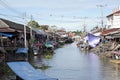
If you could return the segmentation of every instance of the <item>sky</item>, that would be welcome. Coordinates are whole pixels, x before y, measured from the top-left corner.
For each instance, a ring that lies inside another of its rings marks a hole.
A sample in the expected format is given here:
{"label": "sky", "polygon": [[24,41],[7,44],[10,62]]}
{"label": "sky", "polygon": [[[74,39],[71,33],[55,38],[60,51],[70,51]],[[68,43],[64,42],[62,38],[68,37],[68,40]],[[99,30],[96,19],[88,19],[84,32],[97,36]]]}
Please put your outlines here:
{"label": "sky", "polygon": [[[97,26],[101,27],[101,23],[102,11],[103,13],[104,20],[104,25],[106,25],[106,16],[112,13],[113,9],[118,8],[119,4],[120,4],[120,0],[0,0],[0,18],[4,18],[18,23],[25,24],[31,20],[31,14],[32,16],[32,20],[38,21],[37,22],[41,25],[51,25],[49,26],[55,25],[59,28],[63,28],[67,31],[73,31],[78,30],[83,31],[83,27],[85,24],[87,32],[88,31],[90,30],[94,27]],[[26,15],[25,20],[24,20],[23,16],[24,17],[25,13]],[[104,7],[100,7],[101,4]]]}

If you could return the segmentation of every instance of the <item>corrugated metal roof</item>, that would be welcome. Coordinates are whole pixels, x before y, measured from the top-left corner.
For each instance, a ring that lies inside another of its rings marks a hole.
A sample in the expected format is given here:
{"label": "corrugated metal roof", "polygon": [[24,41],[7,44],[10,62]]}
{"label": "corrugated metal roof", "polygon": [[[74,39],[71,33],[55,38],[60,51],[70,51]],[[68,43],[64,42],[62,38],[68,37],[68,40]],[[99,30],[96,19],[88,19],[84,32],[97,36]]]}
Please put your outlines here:
{"label": "corrugated metal roof", "polygon": [[9,26],[5,23],[3,23],[5,22],[0,19],[0,28],[8,28]]}
{"label": "corrugated metal roof", "polygon": [[113,34],[119,32],[120,32],[120,28],[111,28],[113,29],[108,29],[103,31],[102,34],[102,35],[106,35]]}
{"label": "corrugated metal roof", "polygon": [[42,30],[36,28],[32,28],[32,30],[36,32],[37,34],[48,35],[49,35],[49,34]]}
{"label": "corrugated metal roof", "polygon": [[7,28],[0,28],[0,32],[15,32],[15,29]]}
{"label": "corrugated metal roof", "polygon": [[112,16],[112,15],[120,13],[120,10],[117,11],[112,13],[107,16],[108,17]]}
{"label": "corrugated metal roof", "polygon": [[[8,28],[8,27],[12,29],[15,29],[17,32],[17,30],[22,31],[24,31],[24,25],[13,22],[5,19],[0,18],[0,26],[1,24],[0,28]],[[26,30],[28,32],[30,32],[30,29],[27,25]]]}

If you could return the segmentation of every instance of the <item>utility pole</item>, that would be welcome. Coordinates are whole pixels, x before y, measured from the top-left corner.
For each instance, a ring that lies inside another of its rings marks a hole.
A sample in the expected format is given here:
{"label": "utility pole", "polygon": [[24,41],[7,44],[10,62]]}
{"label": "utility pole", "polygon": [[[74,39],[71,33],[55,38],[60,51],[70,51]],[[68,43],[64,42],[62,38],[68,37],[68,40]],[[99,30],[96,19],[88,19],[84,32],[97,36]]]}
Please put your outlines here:
{"label": "utility pole", "polygon": [[[30,25],[29,24],[30,28],[30,36],[32,40],[32,26]],[[33,16],[31,14],[31,22],[33,20]]]}
{"label": "utility pole", "polygon": [[83,24],[84,28],[84,32],[86,32],[86,17],[83,18],[84,20]]}
{"label": "utility pole", "polygon": [[83,20],[83,29],[82,36],[85,36],[87,34],[86,27],[86,19],[89,17],[81,17],[79,18]]}
{"label": "utility pole", "polygon": [[82,17],[83,21],[83,31],[85,34],[86,30],[86,21],[87,17]]}
{"label": "utility pole", "polygon": [[108,5],[97,5],[97,7],[101,8],[101,27],[103,28],[104,27],[104,23],[103,18],[104,20],[103,12],[103,8]]}
{"label": "utility pole", "polygon": [[27,48],[27,44],[26,37],[26,13],[24,13],[24,19],[23,17],[24,21],[24,47]]}

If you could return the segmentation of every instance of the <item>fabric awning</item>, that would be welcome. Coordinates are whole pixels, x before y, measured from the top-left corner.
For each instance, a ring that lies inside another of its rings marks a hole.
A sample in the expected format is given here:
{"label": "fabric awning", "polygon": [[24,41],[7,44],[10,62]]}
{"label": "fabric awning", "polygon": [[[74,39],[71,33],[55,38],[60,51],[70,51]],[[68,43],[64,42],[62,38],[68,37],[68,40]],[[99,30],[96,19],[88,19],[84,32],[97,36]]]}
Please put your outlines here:
{"label": "fabric awning", "polygon": [[0,36],[1,35],[8,37],[12,37],[14,35],[5,33],[0,32]]}

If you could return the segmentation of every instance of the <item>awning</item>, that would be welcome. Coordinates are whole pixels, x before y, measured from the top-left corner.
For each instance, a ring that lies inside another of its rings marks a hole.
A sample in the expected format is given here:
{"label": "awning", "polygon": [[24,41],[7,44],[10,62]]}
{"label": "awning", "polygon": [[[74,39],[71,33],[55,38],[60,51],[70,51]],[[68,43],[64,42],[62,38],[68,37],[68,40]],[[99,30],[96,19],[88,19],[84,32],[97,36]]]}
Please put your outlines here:
{"label": "awning", "polygon": [[101,34],[101,32],[97,32],[97,33],[92,34],[95,36],[100,36]]}
{"label": "awning", "polygon": [[27,54],[28,52],[28,48],[17,48],[19,49],[15,52],[18,54],[23,53]]}
{"label": "awning", "polygon": [[36,33],[37,34],[46,35],[48,34],[44,31],[36,28],[32,28]]}
{"label": "awning", "polygon": [[61,35],[62,38],[67,37],[69,36],[65,34],[66,35]]}
{"label": "awning", "polygon": [[8,65],[12,70],[13,71],[14,71],[16,75],[20,77],[21,79],[26,80],[59,80],[54,78],[48,78],[50,77],[46,76],[35,69],[28,63],[30,62],[9,62],[7,63]]}
{"label": "awning", "polygon": [[54,46],[50,44],[47,43],[46,42],[45,47],[50,48],[54,48]]}
{"label": "awning", "polygon": [[1,35],[8,37],[12,37],[14,35],[5,33],[0,32],[0,36]]}

